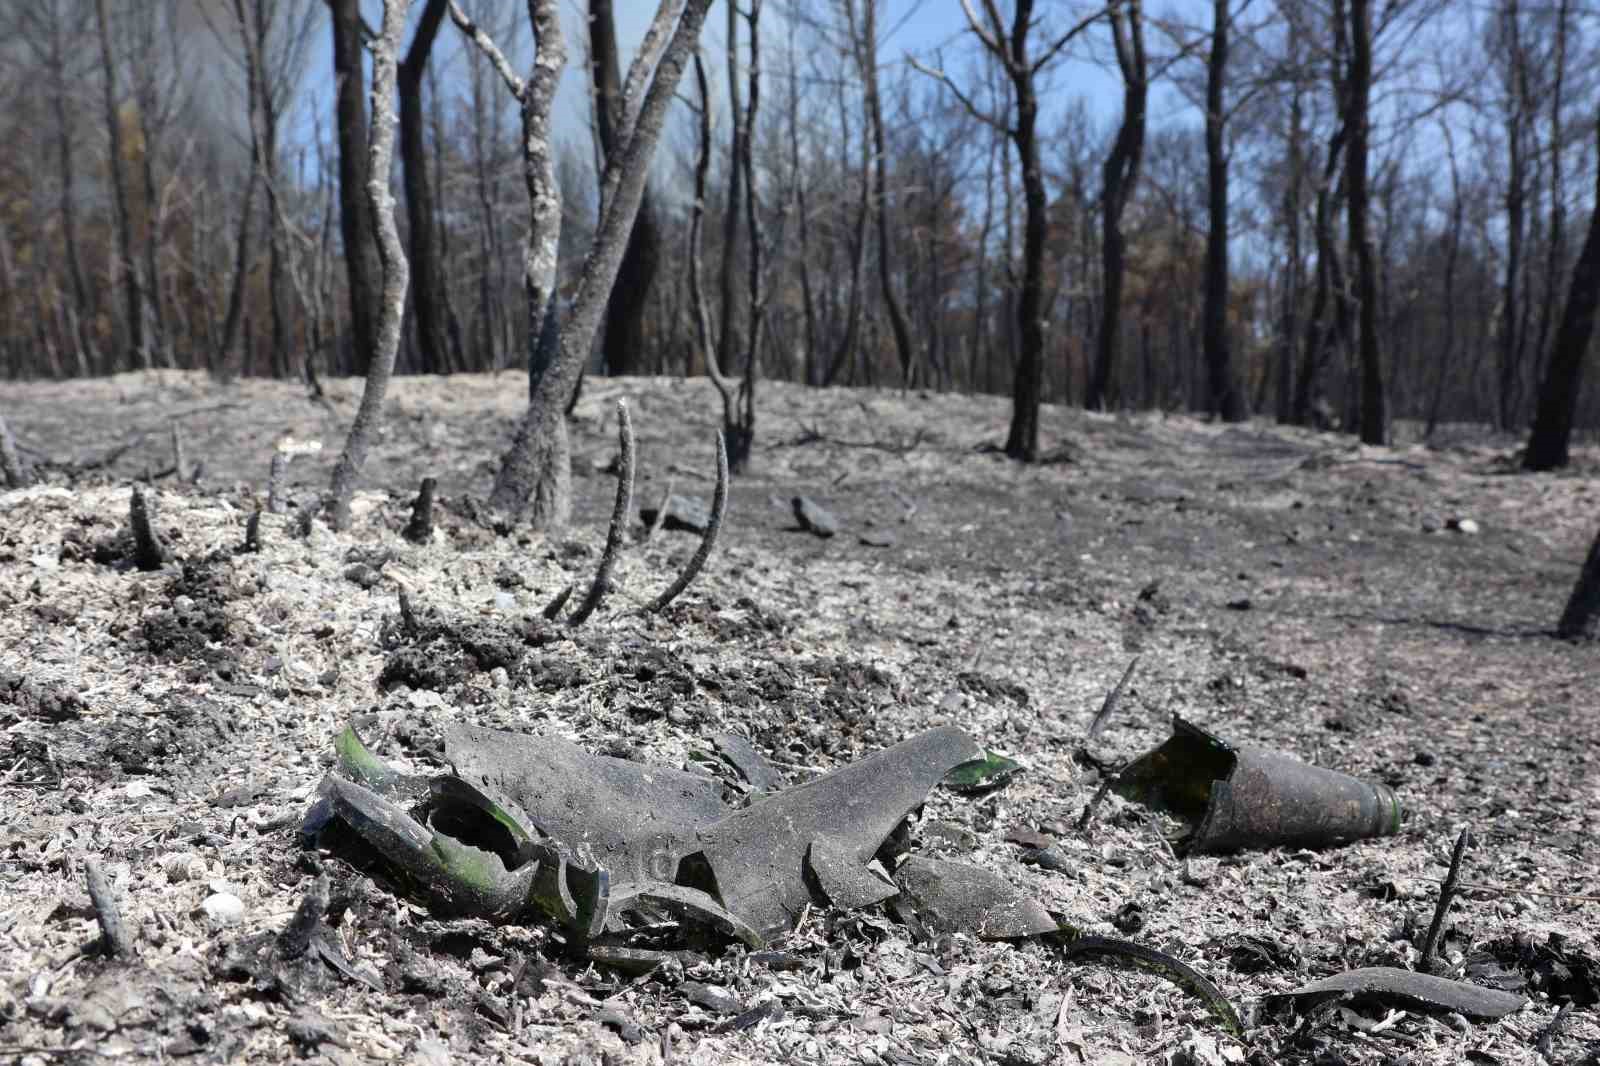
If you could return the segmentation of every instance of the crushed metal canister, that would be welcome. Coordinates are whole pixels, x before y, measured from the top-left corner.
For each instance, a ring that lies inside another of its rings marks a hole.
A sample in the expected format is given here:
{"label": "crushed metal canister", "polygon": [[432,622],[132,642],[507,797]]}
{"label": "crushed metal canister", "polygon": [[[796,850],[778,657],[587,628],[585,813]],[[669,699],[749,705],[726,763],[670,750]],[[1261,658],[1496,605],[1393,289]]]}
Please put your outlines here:
{"label": "crushed metal canister", "polygon": [[1189,851],[1215,853],[1279,846],[1317,847],[1394,834],[1400,827],[1402,806],[1392,788],[1303,762],[1255,745],[1232,744],[1175,715],[1172,737],[1123,769],[1113,789],[1127,799],[1168,811],[1192,825],[1192,832],[1183,842]]}

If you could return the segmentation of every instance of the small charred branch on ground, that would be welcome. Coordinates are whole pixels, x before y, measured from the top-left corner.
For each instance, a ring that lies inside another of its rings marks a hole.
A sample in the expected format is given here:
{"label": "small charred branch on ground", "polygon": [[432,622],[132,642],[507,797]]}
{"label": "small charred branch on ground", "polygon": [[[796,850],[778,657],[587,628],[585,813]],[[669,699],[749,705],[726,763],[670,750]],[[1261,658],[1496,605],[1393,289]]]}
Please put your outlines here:
{"label": "small charred branch on ground", "polygon": [[570,597],[574,587],[573,583],[568,583],[555,595],[542,611],[543,618],[552,621],[556,620]]}
{"label": "small charred branch on ground", "polygon": [[1118,774],[1112,774],[1106,777],[1091,800],[1085,807],[1081,814],[1077,824],[1077,829],[1081,832],[1086,832],[1089,828],[1098,809],[1105,797],[1118,781]]}
{"label": "small charred branch on ground", "polygon": [[617,556],[621,549],[632,506],[634,470],[634,438],[629,411],[625,401],[619,400],[617,404],[619,423],[619,464],[617,490],[606,543],[593,580],[584,600],[569,618],[569,625],[579,626],[590,617],[610,589],[612,572]]}
{"label": "small charred branch on ground", "polygon": [[669,503],[676,485],[676,477],[669,477],[664,495],[654,518],[647,527],[642,539],[649,542],[659,531],[666,518]]}
{"label": "small charred branch on ground", "polygon": [[1101,707],[1092,720],[1083,742],[1085,748],[1092,743],[1099,731],[1117,708],[1139,662],[1139,657],[1135,656],[1130,662],[1118,683],[1107,695]]}
{"label": "small charred branch on ground", "polygon": [[716,440],[717,477],[713,500],[711,517],[700,545],[676,580],[648,608],[651,613],[659,613],[687,588],[704,566],[712,551],[724,517],[727,505],[729,474],[729,460],[724,435],[719,433]]}
{"label": "small charred branch on ground", "polygon": [[180,483],[186,481],[186,472],[188,465],[184,440],[180,424],[175,419],[170,426],[171,443],[173,454],[173,467],[175,479]]}
{"label": "small charred branch on ground", "polygon": [[431,539],[433,531],[433,508],[437,479],[431,476],[422,478],[418,495],[413,503],[410,519],[402,534],[408,540],[418,544],[425,544]]}
{"label": "small charred branch on ground", "polygon": [[249,553],[258,553],[261,547],[260,540],[260,524],[263,511],[261,507],[257,506],[247,520],[244,541],[242,550]]}
{"label": "small charred branch on ground", "polygon": [[134,563],[141,571],[155,571],[161,569],[166,560],[166,548],[152,527],[148,505],[143,493],[136,485],[132,490],[130,502],[130,525],[134,540]]}
{"label": "small charred branch on ground", "polygon": [[1465,849],[1471,838],[1470,829],[1464,826],[1457,837],[1447,875],[1442,885],[1438,902],[1423,946],[1418,966],[1419,972],[1432,973],[1433,959],[1445,916],[1458,887],[1461,866]]}
{"label": "small charred branch on ground", "polygon": [[3,474],[6,486],[12,488],[20,488],[28,486],[31,482],[31,476],[21,457],[16,441],[3,417],[0,417],[0,474]]}
{"label": "small charred branch on ground", "polygon": [[284,482],[290,458],[288,453],[280,449],[274,451],[269,471],[266,508],[269,513],[282,514],[287,509],[284,497]]}
{"label": "small charred branch on ground", "polygon": [[85,871],[88,893],[102,933],[107,954],[116,959],[128,960],[135,956],[134,940],[121,917],[115,897],[103,867],[98,858],[89,855],[85,860]]}

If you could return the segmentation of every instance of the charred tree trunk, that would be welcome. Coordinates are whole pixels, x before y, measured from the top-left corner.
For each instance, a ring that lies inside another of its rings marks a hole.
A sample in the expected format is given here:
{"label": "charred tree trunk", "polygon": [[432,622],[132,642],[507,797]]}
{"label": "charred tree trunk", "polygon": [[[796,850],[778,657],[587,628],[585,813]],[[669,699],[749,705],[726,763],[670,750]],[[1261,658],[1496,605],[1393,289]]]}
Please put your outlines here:
{"label": "charred tree trunk", "polygon": [[1583,565],[1577,582],[1565,607],[1557,628],[1558,635],[1565,638],[1600,639],[1600,534],[1597,534]]}
{"label": "charred tree trunk", "polygon": [[[646,314],[661,259],[661,233],[651,193],[647,184],[606,311],[603,350],[605,364],[610,374],[626,375],[645,373],[647,341]],[[619,130],[628,101],[624,101],[612,0],[589,0],[591,71],[596,103],[595,113],[602,153],[608,161],[620,150]]]}
{"label": "charred tree trunk", "polygon": [[[1548,372],[1541,390],[1535,422],[1524,457],[1524,467],[1535,472],[1566,466],[1569,458],[1568,450],[1584,367],[1600,301],[1600,202],[1598,200],[1586,238],[1573,272],[1566,302],[1555,337]],[[1600,171],[1597,171],[1596,192],[1600,195]],[[1597,123],[1597,141],[1600,141],[1600,123]]]}
{"label": "charred tree trunk", "polygon": [[145,322],[142,271],[133,249],[133,224],[128,194],[127,153],[117,101],[116,65],[111,43],[112,37],[106,0],[96,0],[96,18],[104,71],[103,79],[105,116],[110,140],[110,167],[118,258],[118,271],[123,289],[130,355],[129,368],[149,368],[150,362],[145,336]]}
{"label": "charred tree trunk", "polygon": [[[514,513],[531,504],[530,521],[538,529],[560,528],[570,516],[571,496],[570,448],[564,410],[582,371],[620,267],[627,240],[644,193],[651,160],[678,83],[692,53],[711,0],[689,0],[658,63],[623,153],[609,166],[602,202],[606,206],[581,272],[571,314],[560,335],[560,352],[541,378],[510,449],[503,458],[490,503],[497,511]],[[541,50],[560,38],[559,12],[552,0],[537,0],[536,7],[550,19],[548,31],[539,35]],[[560,66],[542,62],[531,81],[547,80],[552,99]],[[559,220],[559,197],[553,193],[554,173],[550,170],[552,189],[540,194],[553,200]],[[670,7],[663,7],[651,32],[660,28]],[[549,101],[542,112],[548,132]],[[550,248],[550,267],[554,269],[554,244]],[[548,161],[548,138],[541,148]]]}
{"label": "charred tree trunk", "polygon": [[373,45],[373,113],[370,133],[366,191],[370,225],[378,236],[382,286],[378,320],[373,338],[373,361],[368,365],[361,403],[333,474],[326,508],[333,527],[342,530],[350,527],[352,493],[382,416],[382,406],[400,342],[409,269],[394,219],[394,201],[388,180],[395,136],[393,105],[400,38],[404,28],[408,0],[385,0],[382,28]]}
{"label": "charred tree trunk", "polygon": [[438,241],[435,204],[425,141],[422,101],[423,80],[437,33],[448,6],[448,0],[427,0],[408,51],[397,73],[400,121],[400,145],[406,197],[411,269],[415,282],[411,293],[420,366],[421,373],[447,373],[450,369],[446,286]]}
{"label": "charred tree trunk", "polygon": [[1230,13],[1228,0],[1213,0],[1213,33],[1207,71],[1205,132],[1207,160],[1209,227],[1207,232],[1203,337],[1209,376],[1210,407],[1226,422],[1240,422],[1249,418],[1249,407],[1235,375],[1228,336],[1229,246],[1228,162],[1226,144],[1225,82],[1227,70]]}
{"label": "charred tree trunk", "polygon": [[1108,11],[1118,63],[1123,81],[1123,114],[1117,137],[1102,169],[1102,301],[1095,365],[1086,399],[1088,408],[1107,408],[1119,402],[1117,368],[1122,293],[1125,271],[1126,245],[1120,219],[1138,181],[1145,136],[1148,75],[1142,28],[1142,14],[1140,0],[1129,0],[1125,9],[1114,5]]}
{"label": "charred tree trunk", "polygon": [[901,369],[903,387],[910,387],[916,374],[915,353],[905,312],[894,284],[894,267],[893,225],[887,195],[887,153],[877,70],[876,12],[879,0],[862,0],[863,9],[858,28],[854,0],[846,0],[858,68],[861,76],[868,129],[873,152],[872,193],[878,240],[877,264],[880,291],[887,311]]}
{"label": "charred tree trunk", "polygon": [[1372,81],[1372,21],[1371,0],[1349,0],[1351,50],[1347,160],[1349,242],[1356,259],[1356,283],[1359,331],[1360,399],[1360,438],[1365,444],[1384,444],[1387,434],[1386,401],[1377,332],[1378,292],[1375,252],[1368,224],[1369,195],[1367,174],[1370,132],[1370,93]]}
{"label": "charred tree trunk", "polygon": [[[365,375],[377,354],[377,331],[383,295],[383,275],[372,214],[366,199],[370,170],[362,56],[362,19],[358,0],[328,0],[333,30],[333,59],[337,97],[336,104],[341,222],[349,292],[354,372]],[[376,177],[387,182],[387,173]]]}

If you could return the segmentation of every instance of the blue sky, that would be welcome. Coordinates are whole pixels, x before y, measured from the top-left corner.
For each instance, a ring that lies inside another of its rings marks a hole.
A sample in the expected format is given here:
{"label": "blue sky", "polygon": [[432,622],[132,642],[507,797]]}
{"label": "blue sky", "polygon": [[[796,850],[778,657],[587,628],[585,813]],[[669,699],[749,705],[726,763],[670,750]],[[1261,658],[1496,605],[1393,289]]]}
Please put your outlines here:
{"label": "blue sky", "polygon": [[[956,79],[971,71],[978,43],[971,36],[959,0],[880,0],[880,59],[889,78],[897,75],[908,51],[929,63],[941,49],[945,64]],[[1101,124],[1115,122],[1120,110],[1120,84],[1110,59],[1109,34],[1103,23],[1088,29],[1052,73],[1046,103],[1047,113],[1077,95],[1086,98],[1091,115]],[[556,124],[559,137],[587,141],[588,129],[583,35],[586,31],[584,0],[564,0],[562,11],[569,44],[568,64],[557,106]],[[331,60],[329,35],[324,25],[308,57],[307,108],[331,111]],[[631,56],[656,9],[655,0],[616,0],[619,42],[625,56]],[[448,22],[442,29],[434,56],[447,91],[453,91],[461,78],[463,39]],[[763,19],[763,44],[775,52],[788,30],[781,17],[782,0],[768,0]],[[721,51],[725,38],[725,0],[714,2],[701,39],[712,55]],[[1037,4],[1049,28],[1058,30],[1072,24],[1083,4],[1042,0]],[[528,66],[525,5],[517,0],[493,0],[482,9],[514,12],[523,23],[521,55],[512,54],[519,72]],[[1188,106],[1158,87],[1153,100],[1152,125],[1162,124]],[[1195,18],[1200,0],[1176,0],[1173,6]],[[381,4],[366,0],[368,21],[375,24],[381,17]],[[413,22],[422,5],[413,1]],[[301,127],[309,132],[311,124],[308,116]]]}

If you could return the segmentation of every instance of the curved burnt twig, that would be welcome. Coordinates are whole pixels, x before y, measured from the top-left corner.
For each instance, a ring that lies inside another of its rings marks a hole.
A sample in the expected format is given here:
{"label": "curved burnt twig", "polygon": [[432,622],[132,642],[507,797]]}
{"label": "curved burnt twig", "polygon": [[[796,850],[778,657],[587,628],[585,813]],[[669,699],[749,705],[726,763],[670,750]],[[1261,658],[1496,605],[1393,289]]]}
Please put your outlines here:
{"label": "curved burnt twig", "polygon": [[729,479],[728,457],[724,434],[719,432],[717,436],[717,477],[711,515],[699,548],[672,585],[653,601],[647,609],[653,613],[659,613],[687,588],[704,566],[712,551],[726,511]]}

